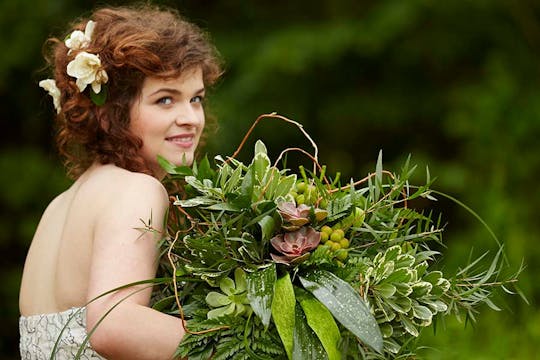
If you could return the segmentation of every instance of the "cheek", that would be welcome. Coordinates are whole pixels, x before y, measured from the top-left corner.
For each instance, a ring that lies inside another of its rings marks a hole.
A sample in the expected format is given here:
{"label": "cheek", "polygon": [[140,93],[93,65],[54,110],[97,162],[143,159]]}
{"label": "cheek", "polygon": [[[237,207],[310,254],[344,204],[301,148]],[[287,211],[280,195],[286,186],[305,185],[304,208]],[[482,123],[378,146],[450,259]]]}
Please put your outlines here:
{"label": "cheek", "polygon": [[130,107],[129,116],[129,129],[131,133],[139,137],[140,137],[140,119],[141,115],[140,110],[140,106],[133,105]]}
{"label": "cheek", "polygon": [[200,128],[201,132],[202,132],[206,124],[204,111],[202,111],[200,118],[200,125],[201,123]]}
{"label": "cheek", "polygon": [[147,113],[143,110],[138,111],[135,115],[132,111],[131,116],[130,130],[133,131],[131,132],[143,140],[148,137],[160,134],[164,130],[159,125],[159,123],[152,114]]}
{"label": "cheek", "polygon": [[198,137],[197,142],[197,147],[201,141],[202,136],[206,125],[205,118],[204,113],[200,119],[200,124]]}

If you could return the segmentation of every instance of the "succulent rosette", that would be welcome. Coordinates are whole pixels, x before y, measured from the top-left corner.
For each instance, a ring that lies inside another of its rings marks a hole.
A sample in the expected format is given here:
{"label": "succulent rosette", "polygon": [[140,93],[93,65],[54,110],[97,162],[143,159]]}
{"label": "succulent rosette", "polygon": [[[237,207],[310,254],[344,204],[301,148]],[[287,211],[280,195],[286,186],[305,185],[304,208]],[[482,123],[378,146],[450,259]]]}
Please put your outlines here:
{"label": "succulent rosette", "polygon": [[213,291],[207,294],[206,299],[207,304],[214,309],[209,311],[206,316],[210,319],[226,315],[242,315],[250,312],[249,300],[247,298],[247,286],[245,273],[241,268],[237,268],[234,273],[234,280],[228,277],[222,278],[219,285],[221,292]]}
{"label": "succulent rosette", "polygon": [[286,230],[293,231],[298,229],[302,226],[308,224],[310,220],[309,219],[311,207],[303,204],[297,205],[293,202],[286,201],[277,205],[278,212],[281,216],[284,222],[283,226]]}
{"label": "succulent rosette", "polygon": [[516,279],[500,279],[498,270],[504,257],[499,254],[486,266],[487,270],[476,270],[481,262],[475,262],[453,273],[442,271],[438,265],[441,254],[432,248],[434,243],[440,249],[442,229],[440,222],[421,211],[408,207],[409,199],[420,198],[433,199],[430,179],[424,186],[411,185],[412,169],[407,162],[399,174],[383,170],[382,157],[378,159],[375,171],[360,181],[342,184],[338,176],[330,177],[313,154],[314,167],[311,172],[302,167],[295,173],[271,164],[264,143],[257,141],[252,161],[246,164],[234,158],[217,156],[213,165],[206,157],[191,167],[177,166],[161,158],[161,164],[176,187],[183,189],[176,197],[169,215],[169,233],[173,236],[163,243],[163,252],[170,254],[161,271],[173,281],[161,288],[160,299],[154,307],[164,312],[184,314],[189,331],[178,348],[177,356],[201,359],[234,359],[345,360],[419,357],[421,329],[434,326],[435,320],[453,314],[477,317],[476,310],[481,303],[495,307],[491,299],[495,284],[504,284],[506,290]]}
{"label": "succulent rosette", "polygon": [[270,240],[271,246],[282,255],[270,254],[271,258],[277,263],[286,264],[294,264],[307,259],[309,255],[310,251],[314,250],[320,242],[321,236],[320,232],[316,231],[311,227],[305,226],[295,231],[277,235]]}

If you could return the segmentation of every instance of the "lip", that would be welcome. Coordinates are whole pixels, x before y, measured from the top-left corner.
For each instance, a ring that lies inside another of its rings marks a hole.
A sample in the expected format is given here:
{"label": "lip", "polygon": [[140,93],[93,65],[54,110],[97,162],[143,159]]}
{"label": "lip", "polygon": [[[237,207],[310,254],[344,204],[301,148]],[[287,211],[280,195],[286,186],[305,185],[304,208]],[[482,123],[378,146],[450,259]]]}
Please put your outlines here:
{"label": "lip", "polygon": [[186,149],[192,148],[194,144],[196,136],[194,135],[196,134],[181,134],[170,136],[165,138],[166,141],[178,147]]}

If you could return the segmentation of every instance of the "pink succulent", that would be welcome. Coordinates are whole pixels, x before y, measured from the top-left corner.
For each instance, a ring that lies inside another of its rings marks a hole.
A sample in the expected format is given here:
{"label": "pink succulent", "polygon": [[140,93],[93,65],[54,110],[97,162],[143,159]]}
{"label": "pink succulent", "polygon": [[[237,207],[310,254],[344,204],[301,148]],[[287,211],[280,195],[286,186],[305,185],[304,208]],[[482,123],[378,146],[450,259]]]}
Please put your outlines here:
{"label": "pink succulent", "polygon": [[317,247],[320,242],[320,232],[315,231],[312,227],[301,227],[299,230],[278,235],[274,237],[270,240],[273,247],[283,255],[270,254],[273,260],[278,263],[286,264],[297,263],[304,260],[309,256],[309,252]]}
{"label": "pink succulent", "polygon": [[299,227],[309,223],[309,218],[311,207],[306,205],[302,204],[297,207],[294,202],[283,202],[278,205],[278,211],[282,217],[285,223],[291,224],[294,227],[296,227],[294,230],[298,229]]}

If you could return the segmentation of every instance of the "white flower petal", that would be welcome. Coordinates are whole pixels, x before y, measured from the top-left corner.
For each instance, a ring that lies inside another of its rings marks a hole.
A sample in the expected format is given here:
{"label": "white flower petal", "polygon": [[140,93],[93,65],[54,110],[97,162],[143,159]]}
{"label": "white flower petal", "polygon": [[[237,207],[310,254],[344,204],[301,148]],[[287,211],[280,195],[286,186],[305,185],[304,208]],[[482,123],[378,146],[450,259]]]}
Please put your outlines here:
{"label": "white flower petal", "polygon": [[57,88],[55,80],[51,79],[44,79],[46,80],[42,80],[39,82],[39,86],[43,88],[45,90],[49,92],[53,91],[56,89],[57,91]]}
{"label": "white flower petal", "polygon": [[103,84],[107,83],[108,81],[108,75],[105,70],[102,69],[98,71],[96,75],[96,81],[98,81]]}
{"label": "white flower petal", "polygon": [[81,79],[77,79],[76,82],[77,87],[78,87],[80,92],[82,93],[85,89],[87,85],[88,84]]}
{"label": "white flower petal", "polygon": [[47,79],[39,82],[39,86],[46,90],[53,99],[53,104],[58,114],[61,110],[60,98],[61,96],[61,93],[56,84],[55,80],[51,79]]}
{"label": "white flower petal", "polygon": [[101,90],[101,83],[96,81],[95,81],[91,83],[92,91],[93,89],[94,93],[99,94]]}
{"label": "white flower petal", "polygon": [[78,30],[73,31],[70,35],[65,41],[65,45],[69,48],[68,54],[70,54],[72,50],[79,50],[83,49],[88,46],[91,40],[92,36],[95,26],[95,22],[91,20],[87,22],[84,33],[82,31]]}
{"label": "white flower petal", "polygon": [[86,24],[84,36],[88,39],[88,42],[92,41],[91,40],[92,36],[95,26],[96,23],[94,21],[90,20]]}
{"label": "white flower petal", "polygon": [[92,54],[85,52],[80,52],[67,66],[67,74],[77,79],[77,85],[82,93],[87,85],[91,85],[95,93],[99,93],[101,90],[101,84],[108,82],[108,74],[102,69],[100,69],[101,65],[101,61],[98,55]]}
{"label": "white flower petal", "polygon": [[72,49],[79,49],[81,45],[85,38],[85,36],[83,32],[75,29],[65,41],[65,45],[69,48]]}

